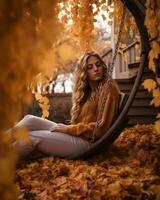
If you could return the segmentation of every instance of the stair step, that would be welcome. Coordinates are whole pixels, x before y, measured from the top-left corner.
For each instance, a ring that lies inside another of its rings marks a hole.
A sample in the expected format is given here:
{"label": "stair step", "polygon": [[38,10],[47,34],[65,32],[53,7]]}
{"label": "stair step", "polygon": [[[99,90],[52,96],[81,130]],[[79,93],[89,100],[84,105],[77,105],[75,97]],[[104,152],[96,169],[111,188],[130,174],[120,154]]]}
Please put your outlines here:
{"label": "stair step", "polygon": [[[125,85],[130,84],[128,85],[134,84],[135,80],[136,77],[131,77],[133,78],[123,79],[115,79],[118,85]],[[147,74],[143,74],[141,81],[141,86],[142,84],[144,81],[144,80],[149,79],[155,79],[155,75],[152,73],[145,73]]]}
{"label": "stair step", "polygon": [[[154,123],[156,120],[156,114],[160,112],[160,108],[156,108],[152,105],[150,105],[150,103],[153,97],[152,97],[151,93],[150,93],[143,87],[142,83],[147,79],[155,79],[155,75],[154,74],[151,70],[146,67],[145,67],[139,87],[137,92],[130,109],[128,113],[129,120],[128,125],[143,124],[147,124]],[[132,90],[136,77],[137,76],[127,79],[116,79],[117,84],[118,84],[120,89],[122,92],[130,94]],[[132,70],[133,69],[137,69],[137,73],[140,63],[141,62],[137,62],[133,63],[130,63],[128,64],[128,68]]]}
{"label": "stair step", "polygon": [[[136,99],[147,99],[151,100],[153,98],[152,95],[147,91],[145,90],[141,90],[137,92],[135,98]],[[130,95],[131,91],[127,90],[122,90],[120,91],[126,93]]]}
{"label": "stair step", "polygon": [[[138,70],[140,63],[141,62],[135,62],[133,63],[129,63],[128,66],[129,69],[133,69],[137,68]],[[152,70],[151,70],[147,67],[145,67],[143,72],[146,73],[153,73]]]}
{"label": "stair step", "polygon": [[115,79],[118,84],[122,84],[121,83],[125,84],[134,83],[135,79],[135,77],[131,77],[133,78],[123,79]]}
{"label": "stair step", "polygon": [[[119,87],[121,91],[126,91],[127,92],[128,91],[130,93],[132,89],[133,85],[132,83],[128,84],[118,84]],[[141,83],[138,90],[143,91],[147,91]]]}
{"label": "stair step", "polygon": [[149,94],[149,92],[145,90],[146,91],[138,91],[136,94],[135,98],[145,98],[146,99],[147,98],[152,99],[153,98],[151,94],[150,92]]}
{"label": "stair step", "polygon": [[157,112],[160,112],[160,108],[156,108],[146,107],[131,107],[128,113],[128,116],[155,116],[159,113]]}
{"label": "stair step", "polygon": [[125,82],[125,84],[119,83],[117,82],[118,85],[121,91],[125,90],[126,91],[131,91],[131,90],[133,86],[133,84],[131,83],[126,84]]}
{"label": "stair step", "polygon": [[145,100],[145,98],[141,98],[139,99],[135,98],[132,104],[132,107],[151,107],[152,109],[156,108],[154,106],[150,105],[151,99],[150,98],[146,98]]}
{"label": "stair step", "polygon": [[128,125],[143,124],[148,124],[152,123],[153,124],[156,120],[156,118],[154,117],[139,117],[135,116],[137,117],[133,117],[129,119],[128,124]]}

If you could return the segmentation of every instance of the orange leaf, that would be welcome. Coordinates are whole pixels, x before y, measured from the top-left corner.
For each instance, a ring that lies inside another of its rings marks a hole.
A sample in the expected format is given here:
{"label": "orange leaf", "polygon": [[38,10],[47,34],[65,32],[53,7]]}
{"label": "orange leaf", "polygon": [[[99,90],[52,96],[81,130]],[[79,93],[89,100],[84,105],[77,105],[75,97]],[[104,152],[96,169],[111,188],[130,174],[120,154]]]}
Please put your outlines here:
{"label": "orange leaf", "polygon": [[160,77],[157,77],[156,80],[159,85],[160,85]]}
{"label": "orange leaf", "polygon": [[105,11],[109,10],[108,9],[108,6],[107,5],[103,5],[101,9]]}
{"label": "orange leaf", "polygon": [[142,86],[143,84],[144,88],[148,90],[149,92],[156,88],[156,82],[152,79],[147,79],[143,82]]}
{"label": "orange leaf", "polygon": [[23,127],[24,128],[19,128],[15,129],[15,132],[13,132],[14,139],[23,141],[29,143],[31,142],[29,137],[27,129]]}
{"label": "orange leaf", "polygon": [[153,97],[155,97],[155,98],[160,96],[160,89],[158,87],[157,89],[153,89],[152,94],[153,92]]}
{"label": "orange leaf", "polygon": [[155,98],[151,101],[151,105],[153,105],[154,103],[155,107],[159,107],[160,105],[160,96],[156,98]]}
{"label": "orange leaf", "polygon": [[106,20],[106,16],[103,14],[101,14],[102,17],[104,21]]}
{"label": "orange leaf", "polygon": [[160,118],[160,113],[158,113],[156,117],[156,118]]}
{"label": "orange leaf", "polygon": [[155,128],[158,134],[159,132],[160,134],[160,120],[159,120],[155,122]]}

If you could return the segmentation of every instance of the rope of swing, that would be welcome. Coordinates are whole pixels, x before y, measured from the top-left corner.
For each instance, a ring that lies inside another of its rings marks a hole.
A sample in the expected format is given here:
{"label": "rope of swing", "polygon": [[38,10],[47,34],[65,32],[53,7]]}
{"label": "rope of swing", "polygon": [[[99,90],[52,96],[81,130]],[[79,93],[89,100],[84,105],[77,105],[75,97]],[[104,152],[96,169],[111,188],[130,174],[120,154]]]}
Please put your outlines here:
{"label": "rope of swing", "polygon": [[106,88],[102,98],[102,102],[100,108],[100,113],[99,111],[98,116],[96,122],[95,127],[93,131],[92,143],[95,142],[97,130],[98,130],[99,124],[102,117],[102,113],[103,115],[105,105],[107,98],[108,95],[111,87],[112,77],[114,64],[116,59],[117,53],[118,55],[118,50],[121,39],[121,36],[124,24],[125,18],[126,8],[125,3],[124,1],[122,15],[120,25],[117,41],[115,47],[114,55],[113,55],[111,64],[110,65],[107,69],[107,76],[105,82],[105,84]]}

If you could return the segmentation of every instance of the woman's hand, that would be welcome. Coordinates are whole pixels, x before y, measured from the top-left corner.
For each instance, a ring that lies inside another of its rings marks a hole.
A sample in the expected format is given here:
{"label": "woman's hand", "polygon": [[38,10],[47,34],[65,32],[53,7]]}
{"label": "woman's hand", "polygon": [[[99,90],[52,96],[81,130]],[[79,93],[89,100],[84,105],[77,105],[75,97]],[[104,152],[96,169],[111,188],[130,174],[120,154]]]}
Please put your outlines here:
{"label": "woman's hand", "polygon": [[67,126],[67,125],[60,123],[58,124],[57,124],[51,127],[50,130],[52,132],[65,132],[65,130]]}

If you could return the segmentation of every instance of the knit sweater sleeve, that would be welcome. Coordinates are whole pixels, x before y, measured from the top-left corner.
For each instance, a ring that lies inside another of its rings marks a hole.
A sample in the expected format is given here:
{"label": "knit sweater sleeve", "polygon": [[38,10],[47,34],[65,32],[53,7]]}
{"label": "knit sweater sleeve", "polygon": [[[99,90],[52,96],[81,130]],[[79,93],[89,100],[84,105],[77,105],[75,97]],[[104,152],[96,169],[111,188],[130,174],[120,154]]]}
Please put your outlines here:
{"label": "knit sweater sleeve", "polygon": [[[118,100],[119,102],[118,96],[119,98],[118,91],[113,84],[106,100],[106,101],[104,109],[101,120],[99,121],[99,125],[98,129],[96,133],[96,139],[100,138],[104,133],[110,126],[115,118],[117,114],[118,108]],[[91,139],[93,135],[93,131],[96,123],[94,120],[93,122],[85,123],[81,122],[76,124],[66,126],[65,133],[76,136],[84,135],[88,136],[85,138]],[[102,100],[101,98],[100,100]],[[100,107],[99,105],[98,107]]]}
{"label": "knit sweater sleeve", "polygon": [[70,125],[68,125],[65,131],[65,133],[75,136],[78,136],[86,134],[86,137],[90,138],[92,137],[92,133],[95,126],[95,122],[85,123],[81,122],[76,124]]}

